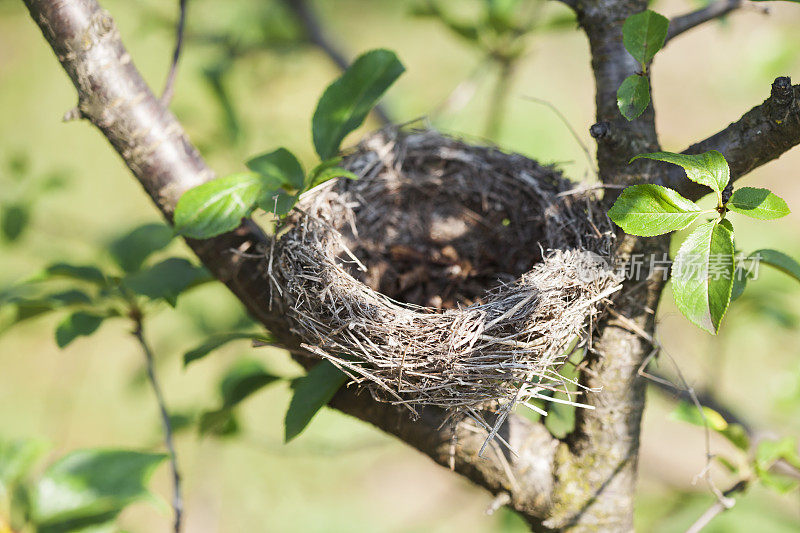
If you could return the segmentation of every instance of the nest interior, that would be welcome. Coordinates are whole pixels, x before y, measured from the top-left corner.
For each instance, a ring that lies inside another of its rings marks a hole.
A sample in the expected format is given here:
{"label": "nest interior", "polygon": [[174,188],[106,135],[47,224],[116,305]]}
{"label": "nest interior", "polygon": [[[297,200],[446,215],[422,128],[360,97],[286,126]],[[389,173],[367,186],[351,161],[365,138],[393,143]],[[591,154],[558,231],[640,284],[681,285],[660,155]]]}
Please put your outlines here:
{"label": "nest interior", "polygon": [[332,181],[303,195],[266,265],[275,303],[283,309],[306,350],[336,364],[380,400],[403,403],[413,411],[421,404],[460,409],[512,408],[516,403],[542,397],[543,391],[563,388],[558,370],[565,361],[565,347],[577,336],[582,336],[620,282],[611,268],[597,256],[608,257],[613,239],[612,227],[589,193],[570,192],[576,187],[557,171],[517,154],[508,154],[489,147],[473,146],[431,131],[386,130],[366,139],[343,163],[361,179]]}

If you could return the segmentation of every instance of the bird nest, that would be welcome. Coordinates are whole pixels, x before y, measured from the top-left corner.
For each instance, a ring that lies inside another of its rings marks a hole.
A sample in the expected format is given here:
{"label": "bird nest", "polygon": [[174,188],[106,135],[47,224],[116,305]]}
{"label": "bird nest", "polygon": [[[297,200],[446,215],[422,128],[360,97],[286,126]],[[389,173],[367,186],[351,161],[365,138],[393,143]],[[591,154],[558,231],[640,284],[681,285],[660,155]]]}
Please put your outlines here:
{"label": "bird nest", "polygon": [[303,195],[267,260],[273,303],[279,306],[306,351],[332,362],[379,399],[408,406],[414,412],[425,404],[473,414],[489,409],[507,413],[517,404],[549,396],[548,391],[564,390],[565,380],[559,373],[576,338],[585,340],[609,296],[620,288],[620,280],[607,262],[614,239],[610,223],[592,193],[576,188],[557,171],[517,154],[508,154],[491,147],[473,146],[433,132],[389,130],[370,136],[345,158],[342,165],[359,176],[359,180],[336,179]]}

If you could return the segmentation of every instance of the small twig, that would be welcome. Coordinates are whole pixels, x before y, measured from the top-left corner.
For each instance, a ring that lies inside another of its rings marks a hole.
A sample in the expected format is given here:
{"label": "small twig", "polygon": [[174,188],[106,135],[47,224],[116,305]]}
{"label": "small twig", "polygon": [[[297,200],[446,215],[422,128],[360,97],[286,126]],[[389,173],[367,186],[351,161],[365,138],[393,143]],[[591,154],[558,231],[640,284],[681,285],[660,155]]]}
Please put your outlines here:
{"label": "small twig", "polygon": [[133,333],[140,345],[145,356],[148,378],[155,395],[160,412],[164,434],[164,442],[169,454],[171,471],[173,480],[173,494],[174,524],[173,529],[175,533],[180,533],[183,505],[181,486],[181,479],[177,463],[177,456],[174,444],[172,427],[162,390],[155,372],[154,356],[151,348],[144,337],[143,324],[143,317],[139,311],[133,311],[132,316],[135,326]]}
{"label": "small twig", "polygon": [[[576,142],[582,150],[587,160],[590,169],[595,176],[599,179],[599,175],[597,170],[594,165],[594,160],[587,145],[583,141],[564,115],[557,107],[550,102],[546,100],[530,96],[522,96],[525,100],[547,106],[559,119],[569,131]],[[604,187],[614,187],[610,185],[604,185]]]}
{"label": "small twig", "polygon": [[674,18],[670,22],[665,44],[675,37],[691,29],[710,21],[721,17],[743,6],[743,0],[718,0],[705,7]]}
{"label": "small twig", "polygon": [[485,136],[489,139],[496,141],[499,134],[501,133],[511,85],[516,68],[512,61],[505,61],[500,64],[500,71],[491,97],[485,130]]}
{"label": "small twig", "polygon": [[179,16],[176,28],[176,37],[174,50],[170,67],[160,101],[165,107],[169,105],[174,93],[174,83],[176,78],[178,62],[181,54],[186,20],[186,9],[188,0],[179,0]]}
{"label": "small twig", "polygon": [[499,492],[492,501],[488,507],[485,512],[488,515],[492,515],[503,506],[511,502],[511,496],[506,492]]}
{"label": "small twig", "polygon": [[703,513],[686,531],[686,533],[698,533],[706,526],[719,514],[733,507],[735,503],[735,499],[730,496],[746,489],[748,484],[747,480],[741,480],[733,486],[722,493],[722,497],[717,499],[712,506]]}

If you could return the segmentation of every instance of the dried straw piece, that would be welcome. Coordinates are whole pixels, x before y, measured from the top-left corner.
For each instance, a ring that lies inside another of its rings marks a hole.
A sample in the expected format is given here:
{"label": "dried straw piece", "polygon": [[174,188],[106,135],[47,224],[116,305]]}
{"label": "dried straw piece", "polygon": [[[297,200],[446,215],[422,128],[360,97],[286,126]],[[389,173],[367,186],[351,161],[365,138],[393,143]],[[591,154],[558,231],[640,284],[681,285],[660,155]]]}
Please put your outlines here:
{"label": "dried straw piece", "polygon": [[475,416],[486,409],[499,411],[491,436],[514,405],[541,398],[544,391],[567,389],[559,370],[565,361],[567,347],[576,337],[587,338],[589,326],[622,281],[600,256],[608,259],[614,235],[592,192],[558,195],[575,187],[556,171],[516,154],[507,154],[492,148],[469,145],[431,131],[404,132],[389,129],[364,140],[343,164],[362,178],[358,181],[340,180],[328,183],[304,195],[268,259],[273,305],[280,306],[306,350],[335,364],[380,400],[406,405],[414,414],[418,406],[433,405]]}

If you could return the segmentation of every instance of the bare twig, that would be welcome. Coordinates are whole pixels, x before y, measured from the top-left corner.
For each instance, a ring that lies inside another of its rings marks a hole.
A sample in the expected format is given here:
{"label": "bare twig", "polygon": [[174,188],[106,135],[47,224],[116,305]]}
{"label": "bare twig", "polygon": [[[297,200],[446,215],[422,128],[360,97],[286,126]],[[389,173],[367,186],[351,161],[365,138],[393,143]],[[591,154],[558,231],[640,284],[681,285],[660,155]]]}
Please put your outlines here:
{"label": "bare twig", "polygon": [[162,91],[161,101],[164,106],[168,106],[174,94],[174,85],[177,73],[177,69],[178,63],[181,53],[185,29],[187,0],[179,0],[179,16],[176,28],[176,37],[174,50],[170,67],[163,92]]}
{"label": "bare twig", "polygon": [[711,507],[702,514],[695,523],[694,523],[687,529],[686,533],[698,533],[711,522],[711,520],[721,513],[733,507],[735,503],[735,499],[731,497],[732,495],[746,490],[748,483],[746,480],[741,480],[733,486],[722,493],[722,498],[718,498]]}
{"label": "bare twig", "polygon": [[179,533],[181,528],[183,505],[181,485],[181,478],[177,462],[177,455],[174,443],[172,426],[161,387],[156,375],[154,358],[152,350],[145,338],[143,327],[143,317],[140,312],[136,311],[131,314],[135,325],[133,334],[139,343],[145,357],[148,378],[156,398],[160,413],[164,435],[164,440],[169,456],[173,485],[173,497],[172,502],[174,513],[173,531]]}
{"label": "bare twig", "polygon": [[674,18],[670,22],[666,42],[679,35],[691,29],[710,21],[724,16],[731,12],[740,8],[743,4],[743,0],[718,0],[705,7]]}
{"label": "bare twig", "polygon": [[[589,168],[595,176],[595,177],[599,179],[598,171],[595,167],[594,160],[587,145],[583,141],[564,115],[557,107],[547,100],[529,96],[523,96],[523,99],[536,103],[547,106],[559,119],[569,131],[576,142],[583,152],[589,165]],[[616,187],[611,185],[608,187]]]}

